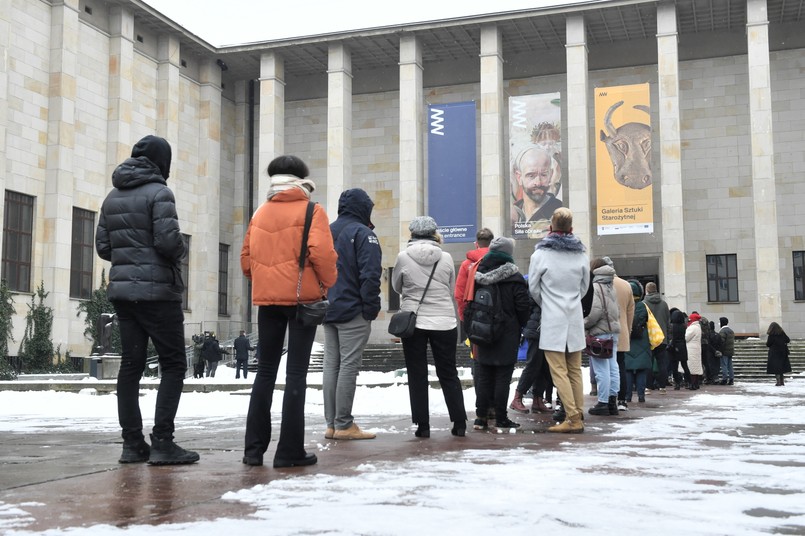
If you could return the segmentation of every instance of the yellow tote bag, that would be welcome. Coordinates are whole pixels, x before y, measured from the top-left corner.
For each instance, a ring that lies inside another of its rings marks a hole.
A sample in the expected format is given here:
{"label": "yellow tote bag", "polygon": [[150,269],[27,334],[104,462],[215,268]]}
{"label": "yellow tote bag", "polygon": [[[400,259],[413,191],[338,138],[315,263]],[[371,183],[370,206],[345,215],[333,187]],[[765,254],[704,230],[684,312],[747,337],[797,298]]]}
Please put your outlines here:
{"label": "yellow tote bag", "polygon": [[650,347],[652,350],[659,346],[664,340],[664,335],[662,330],[655,318],[650,308],[646,307],[646,310],[648,314],[648,318],[647,325]]}

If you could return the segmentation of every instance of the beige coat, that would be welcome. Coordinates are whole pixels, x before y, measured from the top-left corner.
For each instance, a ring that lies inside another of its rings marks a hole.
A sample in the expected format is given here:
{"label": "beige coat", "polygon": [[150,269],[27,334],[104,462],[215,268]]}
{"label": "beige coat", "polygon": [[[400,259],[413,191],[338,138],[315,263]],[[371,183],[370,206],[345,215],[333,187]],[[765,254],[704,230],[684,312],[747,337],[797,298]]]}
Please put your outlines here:
{"label": "beige coat", "polygon": [[630,332],[633,321],[635,304],[632,294],[631,287],[627,281],[615,275],[613,282],[619,309],[620,318],[619,323],[621,327],[618,343],[617,352],[628,352],[630,349]]}

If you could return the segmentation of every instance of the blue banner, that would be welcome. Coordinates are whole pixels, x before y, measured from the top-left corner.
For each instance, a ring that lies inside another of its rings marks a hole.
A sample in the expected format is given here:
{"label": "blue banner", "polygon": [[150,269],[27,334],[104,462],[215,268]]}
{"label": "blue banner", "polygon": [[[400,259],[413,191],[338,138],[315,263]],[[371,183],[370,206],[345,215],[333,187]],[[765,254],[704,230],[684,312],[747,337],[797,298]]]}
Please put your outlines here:
{"label": "blue banner", "polygon": [[445,242],[474,242],[477,228],[477,212],[476,119],[476,102],[463,102],[440,105],[429,105],[428,113],[428,214],[435,219]]}

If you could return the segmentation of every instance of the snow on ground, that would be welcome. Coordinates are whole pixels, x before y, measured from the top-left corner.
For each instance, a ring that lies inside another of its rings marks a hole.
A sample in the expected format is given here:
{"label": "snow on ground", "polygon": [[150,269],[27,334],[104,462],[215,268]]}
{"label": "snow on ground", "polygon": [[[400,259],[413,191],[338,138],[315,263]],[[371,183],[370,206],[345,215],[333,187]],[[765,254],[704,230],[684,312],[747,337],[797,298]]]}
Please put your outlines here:
{"label": "snow on ground", "polygon": [[[336,535],[483,534],[532,535],[537,528],[551,534],[581,534],[624,533],[705,535],[728,534],[735,536],[765,533],[805,534],[805,429],[802,402],[805,398],[805,380],[790,381],[783,390],[768,384],[741,384],[744,393],[694,393],[675,408],[636,420],[621,420],[607,436],[608,440],[591,443],[565,442],[562,449],[542,452],[523,449],[467,450],[395,462],[366,463],[352,476],[308,474],[226,493],[222,499],[252,505],[257,511],[251,518],[120,528],[104,525],[45,532],[41,534],[97,535],[118,534],[219,536],[223,533],[243,535]],[[35,432],[56,427],[117,430],[114,398],[84,394],[0,392],[0,432]],[[219,393],[184,393],[176,426],[189,426],[189,409],[213,419],[245,417],[248,398]],[[355,415],[407,415],[408,408],[407,387],[358,387]],[[28,515],[24,505],[0,504],[0,530],[11,536],[34,534],[24,530],[14,530]],[[307,424],[320,423],[322,412],[320,391],[308,391]],[[446,415],[443,399],[435,388],[430,399],[433,414]],[[156,393],[146,392],[141,403],[148,408]],[[377,383],[387,383],[392,373],[370,378]],[[469,409],[474,406],[472,390],[464,390]],[[379,434],[404,431],[372,429]]]}

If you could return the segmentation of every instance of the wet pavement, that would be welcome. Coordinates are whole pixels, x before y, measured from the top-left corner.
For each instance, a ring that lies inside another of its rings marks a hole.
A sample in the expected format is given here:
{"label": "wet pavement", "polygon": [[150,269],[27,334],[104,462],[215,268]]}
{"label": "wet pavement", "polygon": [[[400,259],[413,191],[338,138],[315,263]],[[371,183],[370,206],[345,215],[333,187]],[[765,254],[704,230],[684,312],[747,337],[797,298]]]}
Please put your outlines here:
{"label": "wet pavement", "polygon": [[[431,439],[415,439],[408,416],[361,417],[359,424],[364,428],[396,429],[398,433],[380,433],[376,439],[365,441],[337,441],[324,439],[324,428],[322,423],[307,423],[306,449],[318,455],[318,465],[289,469],[273,469],[270,464],[276,444],[273,440],[266,455],[267,466],[251,467],[242,464],[243,423],[220,418],[202,420],[190,429],[177,423],[177,443],[201,454],[201,463],[185,466],[150,466],[146,464],[121,465],[117,463],[121,448],[119,434],[111,432],[49,432],[4,434],[0,451],[0,503],[23,505],[32,518],[18,529],[34,531],[105,524],[121,527],[137,524],[159,524],[246,517],[255,511],[248,505],[221,499],[225,493],[303,474],[353,475],[361,464],[384,461],[398,461],[464,449],[494,449],[519,447],[526,450],[561,450],[570,445],[606,442],[615,422],[646,417],[690,398],[690,392],[669,390],[666,395],[652,394],[645,404],[632,404],[629,411],[615,417],[585,416],[586,432],[578,435],[549,434],[544,432],[552,424],[549,414],[509,415],[523,425],[517,433],[493,433],[468,430],[466,438],[452,437],[447,417],[433,419]],[[705,386],[699,393],[727,389],[720,386]],[[775,433],[774,424],[762,433]],[[594,402],[593,397],[585,397],[591,406]]]}

